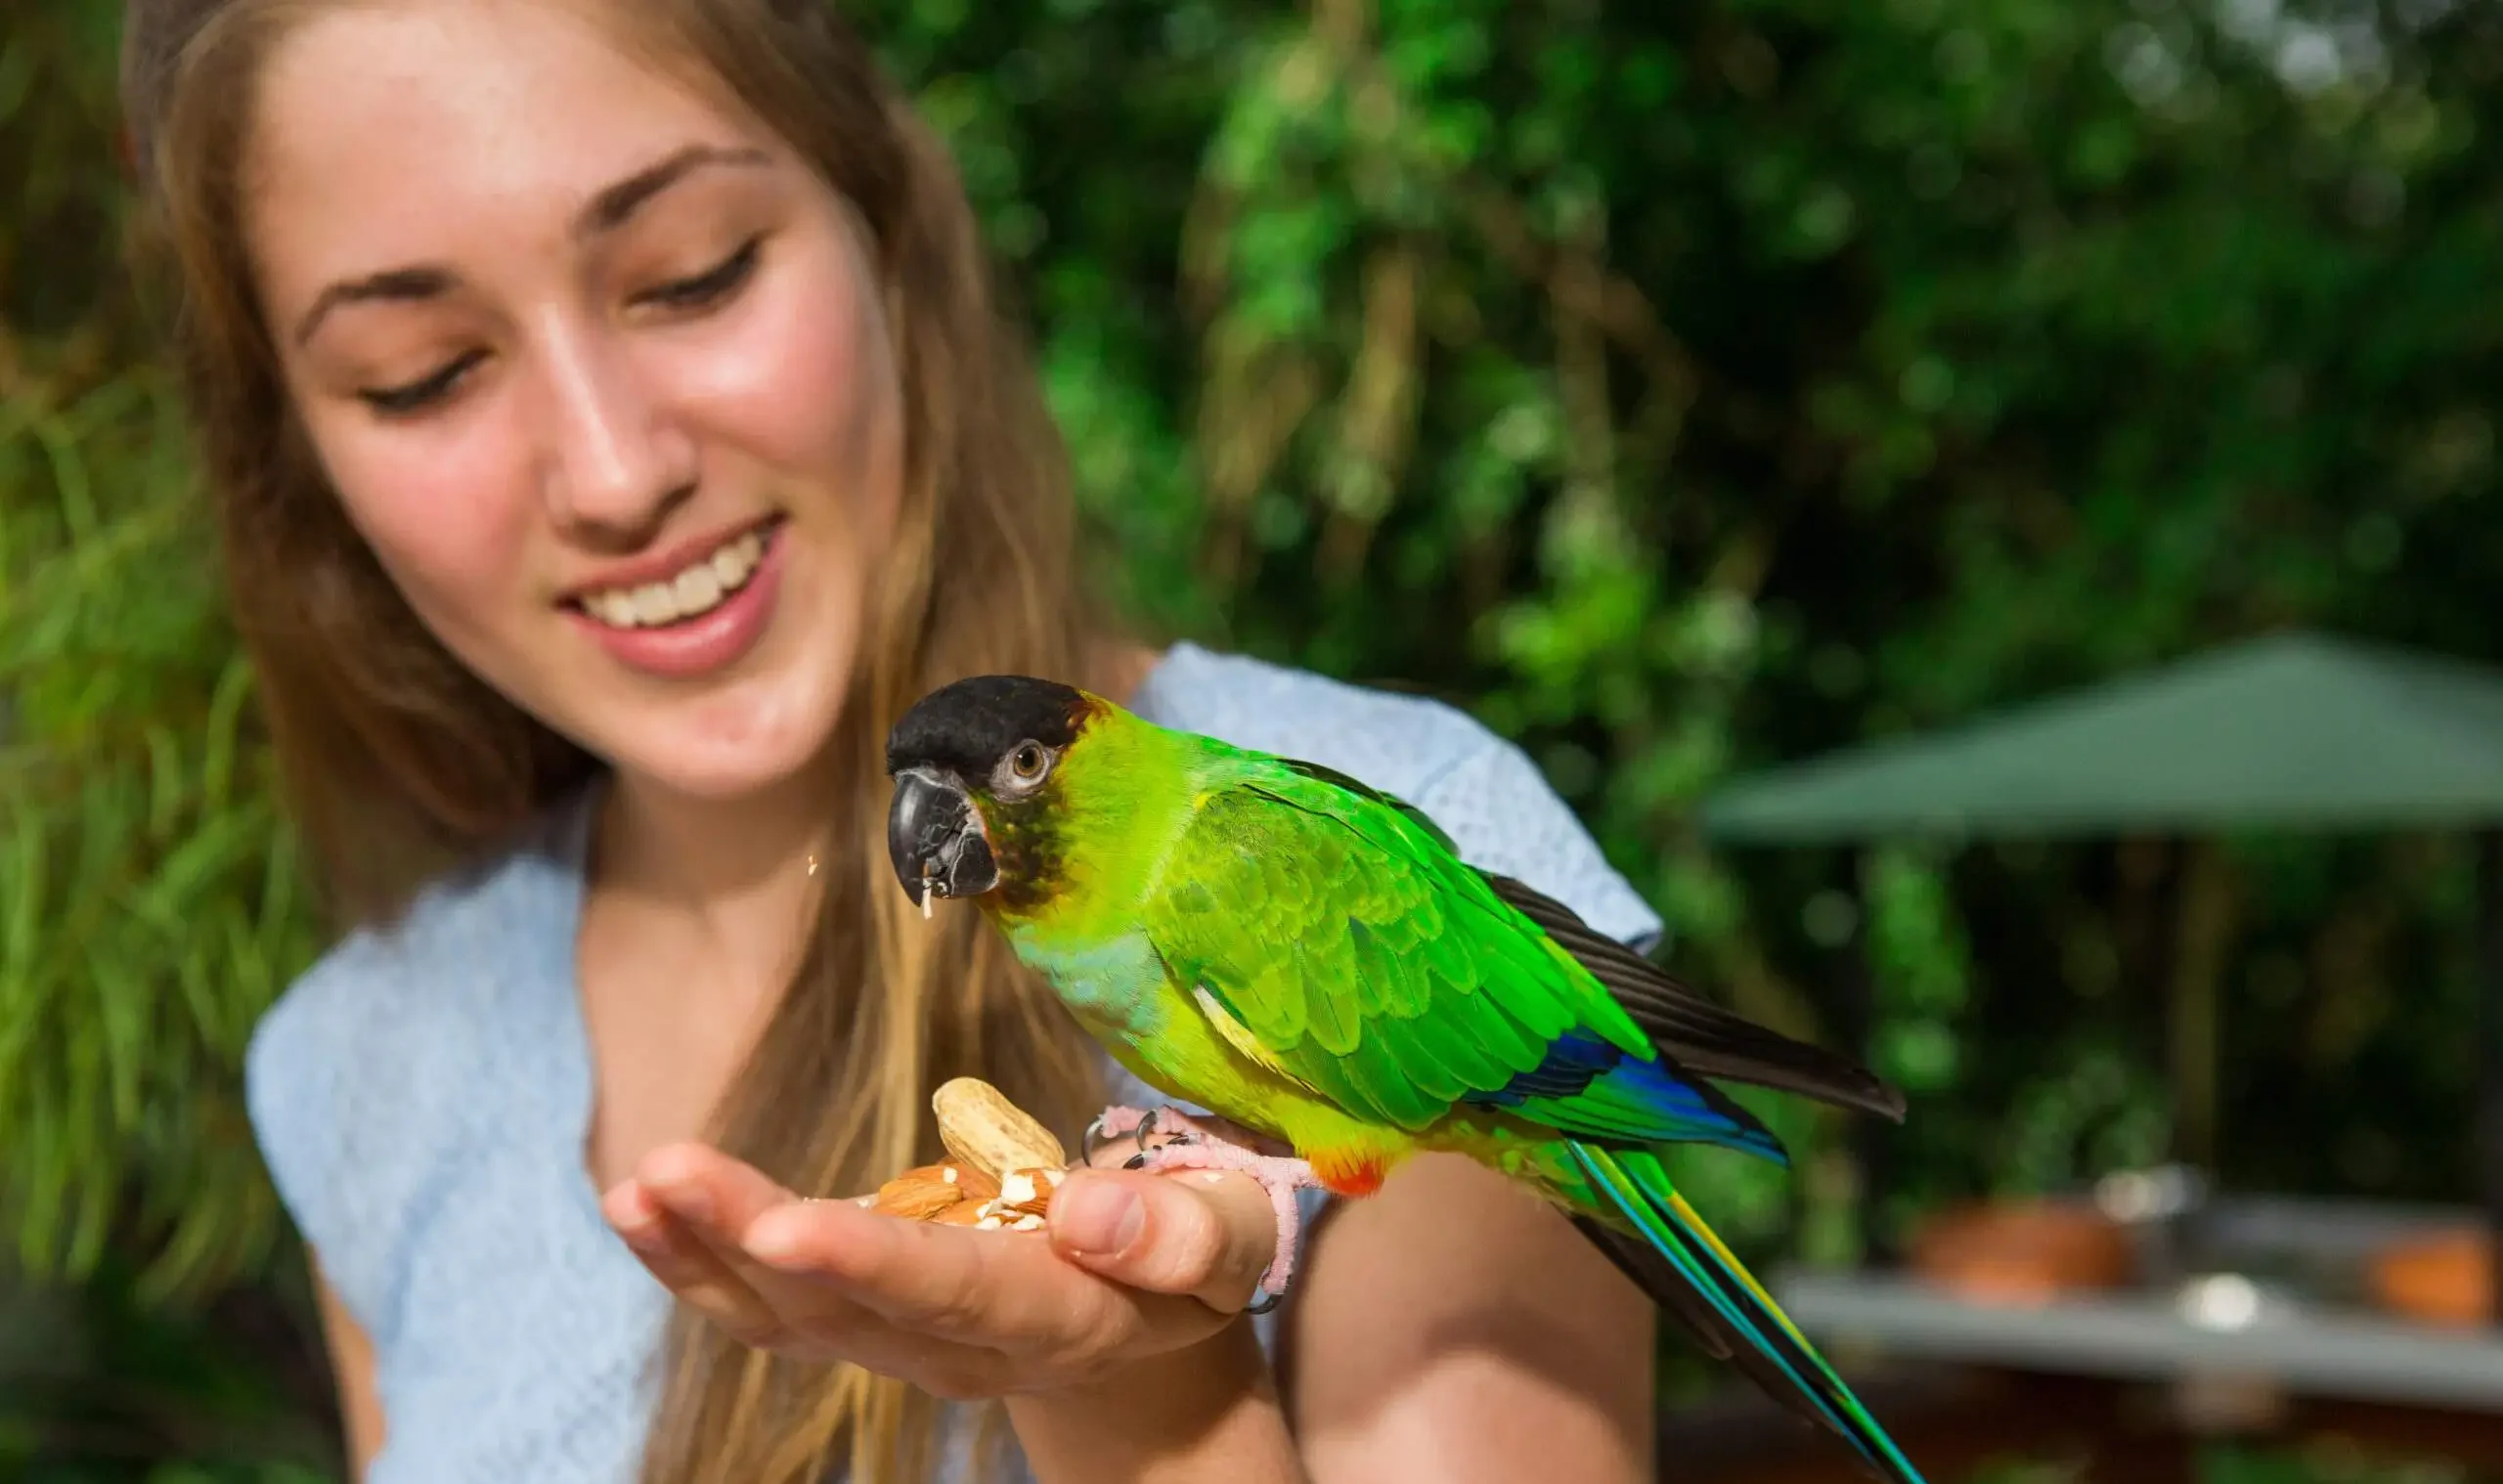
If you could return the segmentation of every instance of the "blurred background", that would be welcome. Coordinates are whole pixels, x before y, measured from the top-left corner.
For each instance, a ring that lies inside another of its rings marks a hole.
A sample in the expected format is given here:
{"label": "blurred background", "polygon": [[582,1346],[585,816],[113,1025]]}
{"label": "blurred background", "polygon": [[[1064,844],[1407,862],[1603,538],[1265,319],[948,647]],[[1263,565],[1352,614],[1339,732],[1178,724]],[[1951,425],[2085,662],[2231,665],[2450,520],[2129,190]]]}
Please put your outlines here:
{"label": "blurred background", "polygon": [[[1866,1053],[1912,1098],[1907,1124],[1878,1128],[1747,1094],[1799,1157],[1793,1175],[1726,1157],[1689,1162],[1689,1191],[1838,1357],[1934,1480],[2416,1484],[2503,1476],[2503,1356],[2484,1235],[2503,1184],[2503,934],[2491,832],[2503,815],[2503,522],[2493,403],[2503,384],[2503,7],[2480,0],[1712,0],[1678,6],[1499,0],[863,0],[850,5],[949,137],[1024,306],[1129,612],[1145,627],[1458,702],[1526,746],[1673,929],[1670,962],[1753,1017]],[[319,947],[269,790],[150,312],[123,273],[111,0],[0,0],[0,1477],[44,1483],[335,1479],[331,1407],[294,1251],[242,1117],[238,1064],[254,1017]],[[1847,1479],[1838,1449],[1780,1424],[1741,1379],[1669,1340],[1663,1358],[1664,1478],[1721,1484]]]}

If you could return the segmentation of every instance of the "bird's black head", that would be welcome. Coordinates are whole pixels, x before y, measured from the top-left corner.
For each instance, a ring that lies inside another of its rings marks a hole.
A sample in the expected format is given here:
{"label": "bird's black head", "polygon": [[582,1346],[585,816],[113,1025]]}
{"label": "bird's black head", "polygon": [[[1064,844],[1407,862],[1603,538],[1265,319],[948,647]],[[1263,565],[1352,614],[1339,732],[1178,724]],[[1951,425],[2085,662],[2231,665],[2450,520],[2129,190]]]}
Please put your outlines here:
{"label": "bird's black head", "polygon": [[949,770],[971,784],[981,782],[1022,743],[1032,742],[1047,749],[1063,750],[1075,740],[1094,707],[1087,696],[1071,686],[1027,677],[1002,675],[964,678],[933,691],[914,705],[891,731],[887,747],[887,768],[892,777],[916,766]]}
{"label": "bird's black head", "polygon": [[952,898],[982,895],[1000,885],[1004,874],[1030,879],[1041,861],[1025,859],[1037,842],[995,840],[987,814],[1032,800],[1044,788],[1061,757],[1080,736],[1098,705],[1089,695],[1064,684],[1021,676],[986,676],[956,681],[925,696],[894,726],[887,743],[887,770],[897,783],[888,825],[891,859],[905,893],[918,905],[927,894]]}

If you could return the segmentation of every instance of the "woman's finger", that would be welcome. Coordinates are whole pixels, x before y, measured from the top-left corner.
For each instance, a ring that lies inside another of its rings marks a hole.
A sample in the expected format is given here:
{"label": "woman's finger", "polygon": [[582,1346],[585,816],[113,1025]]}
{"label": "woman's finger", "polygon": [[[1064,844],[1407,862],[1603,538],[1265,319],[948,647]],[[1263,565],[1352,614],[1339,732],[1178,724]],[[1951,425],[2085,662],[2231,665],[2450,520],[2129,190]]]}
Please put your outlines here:
{"label": "woman's finger", "polygon": [[1144,1325],[1135,1297],[1071,1265],[1030,1234],[938,1226],[824,1204],[801,1203],[761,1217],[744,1238],[746,1253],[768,1268],[810,1276],[843,1292],[883,1320],[904,1331],[986,1349],[1030,1352],[1113,1349],[1130,1341]]}
{"label": "woman's finger", "polygon": [[794,1194],[746,1162],[701,1143],[681,1142],[651,1151],[636,1167],[635,1178],[662,1203],[720,1249],[736,1249],[740,1235],[761,1212],[794,1201]]}
{"label": "woman's finger", "polygon": [[[969,1374],[985,1357],[961,1347],[941,1344],[928,1335],[905,1331],[840,1292],[766,1269],[736,1249],[722,1251],[630,1181],[604,1205],[637,1256],[654,1276],[742,1343],[815,1362],[849,1361],[886,1374],[914,1378],[941,1365],[953,1374]],[[646,1202],[648,1217],[637,1215],[636,1201]]]}
{"label": "woman's finger", "polygon": [[774,1272],[823,1279],[895,1322],[944,1333],[1000,1322],[999,1287],[988,1266],[1000,1242],[1014,1235],[901,1220],[841,1202],[793,1202],[760,1214],[739,1236],[743,1254]]}
{"label": "woman's finger", "polygon": [[628,1246],[658,1281],[744,1343],[763,1348],[783,1340],[786,1330],[766,1298],[704,1242],[632,1179],[616,1188],[603,1200],[603,1211]]}
{"label": "woman's finger", "polygon": [[[826,1293],[794,1289],[773,1271],[762,1269],[744,1248],[743,1236],[761,1214],[787,1206],[806,1207],[791,1192],[748,1164],[704,1144],[689,1142],[665,1146],[650,1153],[637,1165],[636,1179],[711,1250],[718,1261],[748,1284],[789,1321],[797,1311],[821,1310],[841,1301]],[[837,1321],[851,1316],[827,1315]]]}
{"label": "woman's finger", "polygon": [[654,1152],[642,1164],[649,1181],[667,1182],[656,1194],[673,1212],[687,1217],[692,1234],[711,1249],[718,1262],[745,1282],[791,1330],[833,1335],[855,1331],[879,1321],[851,1295],[807,1278],[818,1275],[808,1262],[767,1263],[748,1244],[749,1233],[768,1212],[779,1212],[812,1238],[812,1250],[830,1250],[823,1232],[829,1222],[842,1229],[846,1219],[873,1233],[882,1225],[908,1225],[894,1216],[872,1212],[853,1200],[805,1201],[749,1165],[702,1145],[681,1145]]}
{"label": "woman's finger", "polygon": [[1225,1315],[1246,1307],[1276,1251],[1277,1218],[1268,1194],[1257,1182],[1238,1172],[1190,1170],[1166,1174],[1076,1170],[1054,1194],[1047,1231],[1053,1245],[1089,1270],[1125,1285],[1153,1292],[1191,1296]]}

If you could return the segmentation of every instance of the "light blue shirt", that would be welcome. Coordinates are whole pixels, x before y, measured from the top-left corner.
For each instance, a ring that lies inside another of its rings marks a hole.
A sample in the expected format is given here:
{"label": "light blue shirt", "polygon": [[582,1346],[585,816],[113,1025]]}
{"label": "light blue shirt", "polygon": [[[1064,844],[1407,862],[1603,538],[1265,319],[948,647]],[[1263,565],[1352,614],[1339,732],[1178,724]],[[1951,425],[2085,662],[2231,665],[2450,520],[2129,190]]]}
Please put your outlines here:
{"label": "light blue shirt", "polygon": [[[249,1115],[284,1202],[347,1307],[372,1338],[388,1436],[371,1484],[627,1484],[637,1461],[669,1298],[606,1226],[585,1158],[593,1079],[574,971],[586,810],[577,803],[484,867],[434,885],[395,929],[348,936],[285,993],[256,1029],[246,1062]],[[1183,645],[1167,652],[1131,702],[1149,720],[1334,767],[1408,799],[1440,822],[1471,862],[1530,883],[1622,941],[1648,941],[1661,927],[1521,752],[1462,713],[1432,701],[1367,690],[1300,672]],[[1108,1061],[1117,1102],[1151,1098]],[[969,1429],[958,1413],[948,1450],[961,1468]]]}

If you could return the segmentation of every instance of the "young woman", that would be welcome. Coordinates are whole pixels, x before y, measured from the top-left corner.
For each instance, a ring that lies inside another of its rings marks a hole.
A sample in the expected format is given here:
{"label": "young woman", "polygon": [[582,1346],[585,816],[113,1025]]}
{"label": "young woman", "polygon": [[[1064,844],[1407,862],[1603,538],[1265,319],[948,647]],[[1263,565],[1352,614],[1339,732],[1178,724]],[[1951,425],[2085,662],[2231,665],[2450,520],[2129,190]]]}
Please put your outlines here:
{"label": "young woman", "polygon": [[974,1477],[1003,1415],[1007,1463],[1052,1481],[1648,1478],[1651,1309],[1570,1227],[1471,1165],[1428,1157],[1316,1227],[1283,1311],[1244,1318],[1276,1226],[1256,1186],[1104,1170],[1070,1180],[1046,1241],[908,1224],[837,1200],[932,1157],[928,1091],[949,1074],[982,1074],[1070,1136],[1109,1100],[1144,1102],[968,911],[912,916],[883,858],[883,734],[918,695],[969,672],[1069,677],[1165,722],[1333,764],[1415,799],[1483,863],[1527,879],[1627,939],[1658,928],[1516,751],[1455,712],[1193,648],[1128,645],[1082,603],[1065,475],[1035,382],[990,306],[973,221],[951,171],[855,36],[803,0],[133,0],[124,67],[133,135],[182,296],[181,347],[233,592],[289,801],[347,931],[256,1031],[247,1075],[256,1136],[315,1261],[353,1457],[365,1479],[453,1484]]}

